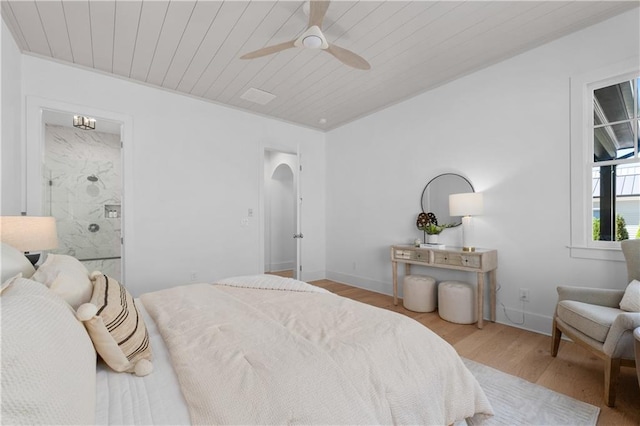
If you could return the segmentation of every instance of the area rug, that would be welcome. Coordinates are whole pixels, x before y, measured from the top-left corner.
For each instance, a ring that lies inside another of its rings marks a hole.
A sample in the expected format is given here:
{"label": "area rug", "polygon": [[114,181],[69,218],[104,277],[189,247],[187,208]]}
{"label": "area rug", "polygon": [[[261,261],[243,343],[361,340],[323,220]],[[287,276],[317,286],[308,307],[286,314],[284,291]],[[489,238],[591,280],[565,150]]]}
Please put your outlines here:
{"label": "area rug", "polygon": [[[476,362],[463,358],[464,363],[477,379],[493,407],[495,413],[493,417],[473,418],[466,422],[470,425],[486,426],[495,425],[596,425],[600,408],[556,392]],[[464,425],[464,421],[455,424],[460,424]]]}

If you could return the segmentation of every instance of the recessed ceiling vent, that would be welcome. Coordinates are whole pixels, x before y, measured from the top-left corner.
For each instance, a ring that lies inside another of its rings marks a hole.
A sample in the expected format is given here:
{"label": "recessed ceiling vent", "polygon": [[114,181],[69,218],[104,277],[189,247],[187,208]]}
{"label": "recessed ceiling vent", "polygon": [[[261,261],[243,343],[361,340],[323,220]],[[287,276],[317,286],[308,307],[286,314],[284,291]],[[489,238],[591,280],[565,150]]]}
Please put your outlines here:
{"label": "recessed ceiling vent", "polygon": [[240,98],[254,103],[256,103],[261,105],[265,105],[271,101],[276,98],[276,96],[268,92],[258,89],[254,88],[249,88]]}

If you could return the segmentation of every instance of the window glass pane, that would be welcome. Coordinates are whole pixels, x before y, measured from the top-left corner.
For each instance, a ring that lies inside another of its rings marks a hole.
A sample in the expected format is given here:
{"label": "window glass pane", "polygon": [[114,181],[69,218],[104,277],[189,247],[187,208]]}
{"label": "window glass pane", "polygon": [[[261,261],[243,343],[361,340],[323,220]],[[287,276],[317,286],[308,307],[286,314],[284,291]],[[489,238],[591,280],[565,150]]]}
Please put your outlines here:
{"label": "window glass pane", "polygon": [[615,85],[602,88],[594,91],[594,124],[607,124],[605,123],[616,122],[635,118],[634,113],[634,103],[638,101],[633,86],[634,80],[629,80]]}
{"label": "window glass pane", "polygon": [[640,238],[640,163],[612,166],[592,167],[592,204],[593,240],[615,241]]}
{"label": "window glass pane", "polygon": [[594,129],[594,162],[623,158],[626,158],[634,155],[634,139],[637,145],[637,139],[634,133],[633,126],[633,122],[621,123],[609,126],[598,127]]}

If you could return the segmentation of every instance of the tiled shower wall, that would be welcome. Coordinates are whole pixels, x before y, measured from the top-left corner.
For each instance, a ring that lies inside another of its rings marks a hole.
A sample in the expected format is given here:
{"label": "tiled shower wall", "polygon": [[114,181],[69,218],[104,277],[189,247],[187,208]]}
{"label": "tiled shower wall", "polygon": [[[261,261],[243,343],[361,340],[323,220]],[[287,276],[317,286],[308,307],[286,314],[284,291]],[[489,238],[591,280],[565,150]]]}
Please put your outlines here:
{"label": "tiled shower wall", "polygon": [[82,261],[90,272],[98,270],[117,279],[121,280],[121,218],[110,217],[105,206],[117,206],[120,212],[122,188],[121,146],[119,135],[46,124],[45,129],[45,162],[43,171],[44,181],[44,213],[56,217],[59,247],[51,252],[71,255]]}

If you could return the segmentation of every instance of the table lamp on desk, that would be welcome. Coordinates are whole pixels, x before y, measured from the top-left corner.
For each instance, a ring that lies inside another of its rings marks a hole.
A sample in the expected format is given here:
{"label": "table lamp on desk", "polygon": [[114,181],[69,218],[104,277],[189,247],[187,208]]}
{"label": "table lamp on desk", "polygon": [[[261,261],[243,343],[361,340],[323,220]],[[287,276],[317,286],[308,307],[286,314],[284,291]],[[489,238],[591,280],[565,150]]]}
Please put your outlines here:
{"label": "table lamp on desk", "polygon": [[475,248],[472,244],[471,246],[473,229],[472,216],[483,214],[483,197],[482,193],[470,192],[472,193],[467,193],[451,194],[449,197],[449,212],[451,216],[462,216],[462,223],[463,251],[474,252]]}

